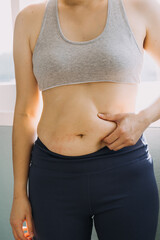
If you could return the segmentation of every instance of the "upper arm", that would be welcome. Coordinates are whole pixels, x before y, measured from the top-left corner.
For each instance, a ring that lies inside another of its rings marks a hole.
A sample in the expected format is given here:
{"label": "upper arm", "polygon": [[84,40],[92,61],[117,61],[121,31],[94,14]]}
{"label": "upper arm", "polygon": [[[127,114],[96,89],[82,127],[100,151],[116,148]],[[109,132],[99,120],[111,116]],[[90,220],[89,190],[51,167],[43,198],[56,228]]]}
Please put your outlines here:
{"label": "upper arm", "polygon": [[40,93],[37,82],[33,73],[32,62],[32,52],[30,46],[30,40],[29,42],[31,29],[32,23],[31,25],[32,17],[32,8],[36,6],[30,4],[29,6],[20,11],[17,16],[15,21],[13,39],[13,55],[15,72],[16,88],[16,96],[15,113],[19,114],[23,114],[28,116],[37,117],[39,113]]}
{"label": "upper arm", "polygon": [[143,12],[146,24],[146,35],[144,43],[144,49],[156,60],[160,67],[160,2],[157,0],[141,0],[141,8]]}

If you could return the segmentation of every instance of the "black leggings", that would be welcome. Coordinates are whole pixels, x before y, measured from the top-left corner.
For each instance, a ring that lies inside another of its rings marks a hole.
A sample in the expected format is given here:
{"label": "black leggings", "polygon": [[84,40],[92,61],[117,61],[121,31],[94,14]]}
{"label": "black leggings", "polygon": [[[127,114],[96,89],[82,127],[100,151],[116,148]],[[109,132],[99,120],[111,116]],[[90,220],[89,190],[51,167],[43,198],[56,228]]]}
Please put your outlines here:
{"label": "black leggings", "polygon": [[94,221],[95,228],[99,240],[155,240],[158,220],[159,208],[159,199],[158,190],[153,167],[153,160],[149,152],[146,140],[143,134],[135,145],[125,147],[117,151],[111,150],[106,146],[95,152],[79,156],[68,156],[59,154],[49,150],[37,136],[31,152],[29,174],[29,196],[35,228],[35,235],[34,240],[90,240]]}

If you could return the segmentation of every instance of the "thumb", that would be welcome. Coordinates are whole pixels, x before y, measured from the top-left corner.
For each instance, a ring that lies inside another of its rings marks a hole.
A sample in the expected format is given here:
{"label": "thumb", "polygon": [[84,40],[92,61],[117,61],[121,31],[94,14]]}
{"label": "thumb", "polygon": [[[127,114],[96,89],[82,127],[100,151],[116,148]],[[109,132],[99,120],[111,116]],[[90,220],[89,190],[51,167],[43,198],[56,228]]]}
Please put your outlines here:
{"label": "thumb", "polygon": [[98,117],[105,119],[116,121],[122,118],[123,116],[123,114],[121,113],[116,114],[104,113],[98,113],[98,115],[97,113]]}
{"label": "thumb", "polygon": [[31,214],[27,214],[29,215],[26,215],[26,221],[27,229],[29,233],[29,236],[32,237],[34,236],[34,226],[33,219]]}

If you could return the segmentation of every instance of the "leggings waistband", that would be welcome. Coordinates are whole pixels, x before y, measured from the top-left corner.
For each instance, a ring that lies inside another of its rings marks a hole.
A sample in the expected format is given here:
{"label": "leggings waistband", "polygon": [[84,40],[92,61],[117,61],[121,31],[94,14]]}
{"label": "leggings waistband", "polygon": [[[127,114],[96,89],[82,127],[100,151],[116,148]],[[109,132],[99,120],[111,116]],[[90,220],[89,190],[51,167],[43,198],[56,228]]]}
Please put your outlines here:
{"label": "leggings waistband", "polygon": [[83,173],[83,174],[91,172],[97,172],[106,170],[137,162],[138,161],[150,159],[150,155],[148,149],[148,145],[145,139],[143,133],[135,145],[125,147],[116,151],[110,149],[106,146],[94,152],[87,154],[76,156],[69,156],[60,154],[52,151],[48,149],[38,136],[32,149],[31,160],[31,164],[37,165],[41,168],[45,168],[54,171],[58,173],[62,172],[71,173]]}

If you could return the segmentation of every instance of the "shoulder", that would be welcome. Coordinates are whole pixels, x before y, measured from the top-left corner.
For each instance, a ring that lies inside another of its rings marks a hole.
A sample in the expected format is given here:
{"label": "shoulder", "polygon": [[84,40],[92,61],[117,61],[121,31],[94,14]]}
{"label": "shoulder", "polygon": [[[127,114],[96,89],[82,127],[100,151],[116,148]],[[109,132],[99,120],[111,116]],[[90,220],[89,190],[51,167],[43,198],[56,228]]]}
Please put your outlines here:
{"label": "shoulder", "polygon": [[142,22],[145,27],[146,31],[146,38],[147,36],[147,35],[152,34],[156,32],[158,33],[160,28],[160,0],[124,0],[132,11],[134,12],[134,14],[138,20],[138,21]]}
{"label": "shoulder", "polygon": [[46,5],[48,0],[43,0],[37,3],[31,4],[25,7],[21,10],[19,12],[16,17],[14,25],[14,38],[17,40],[18,39],[24,42],[28,42],[32,52],[31,42],[35,35],[39,33],[37,32],[40,28],[43,17],[45,10]]}
{"label": "shoulder", "polygon": [[131,0],[129,1],[133,2],[135,8],[139,11],[143,18],[146,26],[146,37],[144,43],[144,49],[149,52],[156,61],[157,59],[158,64],[160,64],[160,36],[159,32],[160,28],[160,0]]}
{"label": "shoulder", "polygon": [[157,18],[157,21],[160,20],[160,0],[128,0],[133,7],[137,12],[141,14],[142,18],[143,16],[147,24],[149,24],[154,22]]}
{"label": "shoulder", "polygon": [[33,16],[31,15],[38,13],[40,11],[42,11],[46,4],[47,4],[48,0],[42,0],[36,3],[33,3],[28,5],[19,11],[18,15],[17,16],[17,17],[21,16],[25,16],[25,17],[29,16]]}
{"label": "shoulder", "polygon": [[39,18],[43,15],[47,1],[48,0],[44,0],[37,3],[31,4],[30,4],[19,11],[19,12],[16,17],[15,22],[15,27],[18,28],[25,28],[25,30],[29,30],[35,22],[37,22]]}

